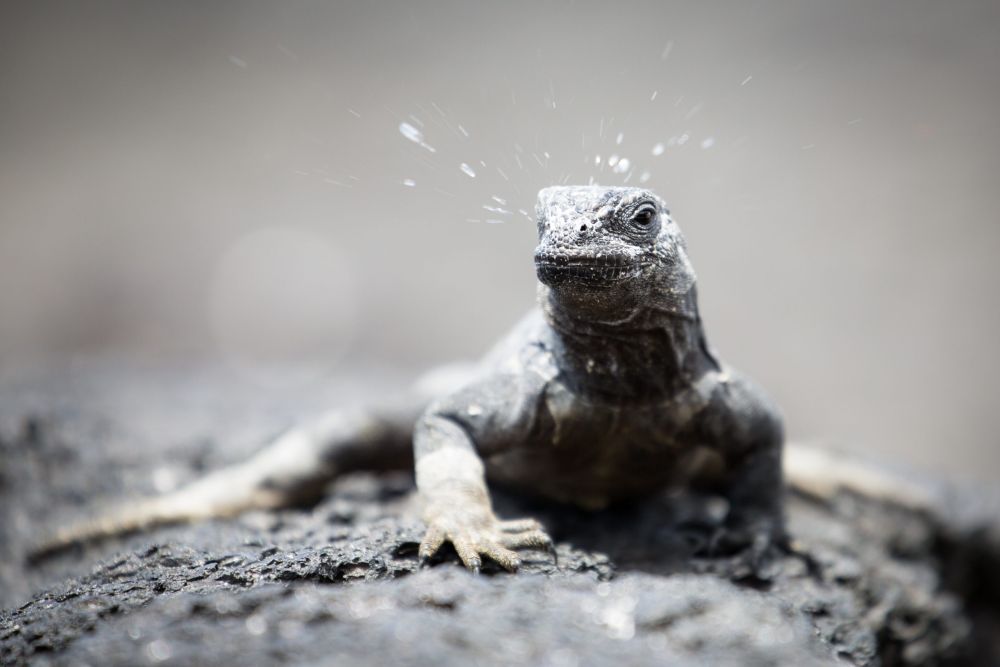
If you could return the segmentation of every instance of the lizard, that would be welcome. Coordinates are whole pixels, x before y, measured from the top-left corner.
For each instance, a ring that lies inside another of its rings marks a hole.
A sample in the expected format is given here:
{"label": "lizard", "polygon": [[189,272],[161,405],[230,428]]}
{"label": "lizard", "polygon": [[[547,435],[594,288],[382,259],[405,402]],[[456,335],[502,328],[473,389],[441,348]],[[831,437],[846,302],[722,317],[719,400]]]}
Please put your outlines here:
{"label": "lizard", "polygon": [[783,421],[773,401],[753,382],[720,360],[708,343],[698,307],[696,280],[684,237],[664,201],[648,188],[591,186],[550,186],[539,191],[536,208],[538,305],[476,365],[449,368],[424,378],[411,393],[378,406],[335,410],[311,424],[292,429],[246,461],[216,471],[172,492],[125,504],[112,511],[62,529],[35,550],[35,555],[49,554],[80,542],[169,523],[235,515],[249,509],[272,509],[317,501],[330,481],[351,471],[413,468],[427,528],[417,553],[425,561],[450,542],[464,566],[478,573],[485,557],[514,572],[520,564],[519,548],[550,548],[552,539],[535,519],[501,520],[493,510],[487,482],[524,494],[592,510],[638,501],[669,488],[708,483],[728,501],[727,519],[711,543],[716,550],[751,548],[758,554],[787,541],[782,510],[786,474],[798,488],[828,498],[841,486],[919,506],[928,502],[920,489],[819,450],[784,447]]}

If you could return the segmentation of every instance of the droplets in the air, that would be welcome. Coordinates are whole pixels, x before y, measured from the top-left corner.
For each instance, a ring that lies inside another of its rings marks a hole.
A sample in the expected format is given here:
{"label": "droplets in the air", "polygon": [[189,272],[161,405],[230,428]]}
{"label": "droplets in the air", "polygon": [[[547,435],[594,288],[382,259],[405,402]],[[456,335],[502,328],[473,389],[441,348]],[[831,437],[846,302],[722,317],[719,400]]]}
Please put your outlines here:
{"label": "droplets in the air", "polygon": [[407,178],[402,181],[402,184],[407,187],[411,187],[411,188],[416,186],[416,183],[414,179]]}
{"label": "droplets in the air", "polygon": [[662,155],[665,151],[665,146],[661,141],[653,146],[651,152],[653,156],[658,156]]}
{"label": "droplets in the air", "polygon": [[623,174],[629,171],[631,164],[629,159],[624,157],[617,160],[616,164],[611,165],[613,169],[614,173]]}
{"label": "droplets in the air", "polygon": [[407,122],[401,122],[399,125],[399,132],[406,138],[433,153],[437,150],[431,146],[425,141],[423,133],[419,129]]}
{"label": "droplets in the air", "polygon": [[715,145],[715,141],[714,137],[708,137],[701,141],[700,147],[704,150],[706,150],[711,148]]}
{"label": "droplets in the air", "polygon": [[460,163],[459,168],[461,171],[471,178],[475,178],[476,174],[472,167],[466,163],[462,162],[464,163]]}

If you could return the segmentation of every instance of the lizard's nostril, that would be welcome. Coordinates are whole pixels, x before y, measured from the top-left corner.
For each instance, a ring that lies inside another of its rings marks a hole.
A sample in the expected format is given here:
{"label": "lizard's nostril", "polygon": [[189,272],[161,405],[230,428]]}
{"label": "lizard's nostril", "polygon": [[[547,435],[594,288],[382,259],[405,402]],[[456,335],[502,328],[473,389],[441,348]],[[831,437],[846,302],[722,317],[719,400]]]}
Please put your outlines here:
{"label": "lizard's nostril", "polygon": [[579,231],[582,232],[586,232],[588,228],[589,227],[585,224],[581,224],[579,228]]}

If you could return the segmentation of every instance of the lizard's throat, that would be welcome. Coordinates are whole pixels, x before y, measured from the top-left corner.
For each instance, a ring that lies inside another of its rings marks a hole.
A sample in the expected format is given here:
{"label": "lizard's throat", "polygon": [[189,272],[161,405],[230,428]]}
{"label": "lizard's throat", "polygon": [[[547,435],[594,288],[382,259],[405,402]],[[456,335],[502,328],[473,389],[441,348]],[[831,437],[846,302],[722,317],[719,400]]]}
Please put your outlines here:
{"label": "lizard's throat", "polygon": [[614,400],[633,401],[654,401],[673,394],[696,381],[706,369],[715,366],[705,347],[704,336],[693,289],[681,308],[658,308],[657,304],[636,306],[614,319],[597,317],[567,305],[557,292],[543,286],[539,291],[540,305],[555,335],[555,355],[567,381],[575,391]]}

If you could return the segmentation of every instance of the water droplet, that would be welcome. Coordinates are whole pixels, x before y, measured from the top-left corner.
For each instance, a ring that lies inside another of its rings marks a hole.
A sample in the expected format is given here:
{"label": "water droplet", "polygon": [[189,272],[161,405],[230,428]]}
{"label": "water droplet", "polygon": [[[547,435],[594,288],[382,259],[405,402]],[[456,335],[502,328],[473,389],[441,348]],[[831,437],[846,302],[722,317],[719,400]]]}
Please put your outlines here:
{"label": "water droplet", "polygon": [[665,150],[665,145],[661,142],[656,144],[652,148],[652,152],[651,150],[653,156],[659,156],[663,154]]}
{"label": "water droplet", "polygon": [[616,145],[621,145],[623,141],[624,137],[624,133],[619,132],[616,138]]}
{"label": "water droplet", "polygon": [[503,224],[504,220],[494,219],[486,219],[485,222],[489,224]]}
{"label": "water droplet", "polygon": [[432,152],[436,152],[436,150],[425,142],[423,133],[414,126],[406,122],[401,122],[399,125],[399,132],[406,138],[411,141]]}
{"label": "water droplet", "polygon": [[616,173],[624,173],[628,171],[630,166],[630,160],[626,158],[622,158],[616,162],[618,163],[614,165],[613,171]]}
{"label": "water droplet", "polygon": [[463,162],[459,166],[460,170],[471,178],[475,178],[476,176],[475,172],[468,164]]}
{"label": "water droplet", "polygon": [[608,166],[615,167],[619,160],[620,159],[618,155],[613,155],[608,158]]}
{"label": "water droplet", "polygon": [[402,185],[409,187],[414,187],[416,186],[416,182],[412,179],[407,178],[402,181]]}
{"label": "water droplet", "polygon": [[698,103],[690,109],[688,113],[685,115],[684,120],[689,120],[699,113],[702,107],[703,107],[703,103]]}
{"label": "water droplet", "polygon": [[702,149],[708,149],[714,146],[715,142],[714,137],[707,137],[700,144]]}
{"label": "water droplet", "polygon": [[651,177],[651,175],[649,171],[645,171],[640,174],[639,178],[639,182],[641,183],[645,183],[649,181]]}
{"label": "water droplet", "polygon": [[248,67],[248,63],[244,60],[240,58],[233,55],[229,55],[229,61],[233,64],[241,68],[245,69]]}
{"label": "water droplet", "polygon": [[655,100],[658,94],[658,91],[653,91],[652,96],[651,94],[650,101],[655,101]]}
{"label": "water droplet", "polygon": [[496,195],[491,196],[491,198],[496,202],[501,205],[506,205],[507,201],[504,199]]}
{"label": "water droplet", "polygon": [[673,41],[671,40],[666,43],[664,48],[661,53],[661,61],[666,61],[670,54],[674,45]]}
{"label": "water droplet", "polygon": [[429,145],[424,140],[424,136],[422,132],[414,126],[406,122],[401,122],[399,125],[399,132],[406,138],[431,152],[436,152],[436,149]]}
{"label": "water droplet", "polygon": [[740,85],[743,86],[747,85],[752,79],[752,75],[748,75],[741,83]]}
{"label": "water droplet", "polygon": [[595,166],[599,166],[601,164],[602,160],[600,155],[596,155],[594,159],[594,162]]}
{"label": "water droplet", "polygon": [[458,128],[461,133],[467,138],[470,136],[469,132],[460,124],[458,124]]}
{"label": "water droplet", "polygon": [[484,204],[483,209],[491,212],[500,214],[505,215],[511,215],[511,212],[505,209]]}
{"label": "water droplet", "polygon": [[678,137],[677,142],[678,145],[682,145],[686,144],[690,137],[687,133],[685,133]]}

